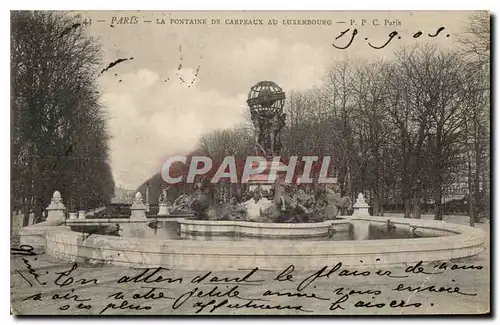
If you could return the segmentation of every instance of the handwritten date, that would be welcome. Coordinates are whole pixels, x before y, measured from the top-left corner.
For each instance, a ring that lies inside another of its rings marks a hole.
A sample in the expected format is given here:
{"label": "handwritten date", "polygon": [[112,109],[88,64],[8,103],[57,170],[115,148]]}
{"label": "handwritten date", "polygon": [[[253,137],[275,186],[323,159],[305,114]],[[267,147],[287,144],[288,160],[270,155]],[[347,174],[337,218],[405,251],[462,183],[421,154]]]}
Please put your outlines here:
{"label": "handwritten date", "polygon": [[[345,45],[331,43],[334,48],[343,50],[349,48],[359,33],[356,28],[352,30],[352,32],[350,28],[341,32],[335,39],[335,41],[342,39],[347,39],[347,42],[344,42]],[[384,48],[395,39],[402,39],[402,37],[397,31],[393,31],[387,35],[388,37],[385,43],[379,44],[372,44],[370,40],[367,38],[364,39],[371,48],[378,49],[382,49]],[[428,38],[434,38],[438,36],[446,27],[439,27],[436,31],[431,33],[427,33]],[[417,39],[423,35],[423,31],[416,31],[412,36],[413,39]],[[446,38],[450,36],[450,34],[446,34]]]}

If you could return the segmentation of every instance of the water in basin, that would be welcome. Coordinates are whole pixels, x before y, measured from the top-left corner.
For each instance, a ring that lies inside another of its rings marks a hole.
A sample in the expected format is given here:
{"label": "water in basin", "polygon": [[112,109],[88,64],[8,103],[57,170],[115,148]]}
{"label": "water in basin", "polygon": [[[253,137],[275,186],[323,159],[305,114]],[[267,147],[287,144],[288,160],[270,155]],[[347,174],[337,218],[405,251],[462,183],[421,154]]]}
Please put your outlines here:
{"label": "water in basin", "polygon": [[[149,239],[166,240],[202,240],[209,241],[213,240],[222,241],[240,241],[244,240],[267,241],[276,241],[283,240],[276,238],[250,237],[237,235],[233,236],[224,234],[185,234],[179,235],[177,221],[152,221],[145,223],[126,223],[90,226],[70,226],[73,231],[81,232],[87,234],[95,234],[125,237],[133,237]],[[383,227],[378,226],[372,227],[369,228],[369,236],[368,240],[389,239],[403,239],[408,238],[431,237],[418,231],[414,232],[408,227],[400,226],[395,229],[388,230]],[[289,240],[305,241],[341,241],[354,239],[353,233],[349,231],[340,231],[335,233],[330,238],[327,234],[323,237],[297,238],[292,238]]]}

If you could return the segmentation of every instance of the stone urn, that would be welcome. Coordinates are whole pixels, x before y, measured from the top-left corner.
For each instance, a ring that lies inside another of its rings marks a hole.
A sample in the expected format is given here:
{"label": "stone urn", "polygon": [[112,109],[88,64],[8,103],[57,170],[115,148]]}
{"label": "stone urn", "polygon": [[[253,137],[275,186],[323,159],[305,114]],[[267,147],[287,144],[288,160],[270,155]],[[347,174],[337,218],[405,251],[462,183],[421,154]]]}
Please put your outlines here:
{"label": "stone urn", "polygon": [[66,218],[65,213],[66,208],[62,201],[61,195],[59,191],[55,191],[51,200],[50,205],[46,208],[47,214],[46,224],[51,226],[55,226],[60,225],[64,223]]}

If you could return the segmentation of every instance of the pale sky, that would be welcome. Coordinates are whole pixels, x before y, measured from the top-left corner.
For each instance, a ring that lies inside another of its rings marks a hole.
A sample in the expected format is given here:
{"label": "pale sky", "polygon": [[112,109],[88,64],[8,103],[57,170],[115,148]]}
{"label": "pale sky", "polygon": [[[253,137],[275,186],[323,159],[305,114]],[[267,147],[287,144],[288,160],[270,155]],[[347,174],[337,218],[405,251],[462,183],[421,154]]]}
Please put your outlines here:
{"label": "pale sky", "polygon": [[[194,148],[200,135],[216,129],[234,127],[243,121],[243,113],[247,110],[246,99],[250,87],[261,80],[275,80],[286,92],[306,90],[319,85],[327,68],[345,56],[373,60],[388,57],[401,45],[427,42],[437,43],[446,48],[451,47],[472,12],[460,11],[443,11],[389,12],[385,11],[359,12],[338,11],[330,12],[219,12],[215,11],[197,12],[131,12],[94,11],[81,14],[93,20],[88,29],[89,35],[97,37],[102,45],[105,65],[121,58],[135,58],[118,64],[98,77],[104,105],[109,117],[111,164],[116,185],[133,189],[160,170],[166,156],[187,154]],[[283,25],[283,19],[319,19],[332,21],[330,26]],[[207,18],[209,25],[171,25],[170,19]],[[227,25],[226,19],[262,19],[265,25]],[[394,38],[384,49],[376,50],[370,47],[365,39],[378,46],[386,42],[391,31],[397,31],[401,39]],[[355,27],[359,31],[349,49],[341,50],[332,47],[332,41],[338,46],[345,46],[350,38]],[[446,28],[435,38],[428,37],[427,33],[434,34],[441,25]],[[341,39],[334,39],[347,28],[351,29]],[[277,19],[278,26],[267,25],[269,19]],[[211,19],[220,19],[221,25],[210,25]],[[123,24],[126,17],[138,24]],[[423,35],[416,39],[411,38],[419,30]],[[400,22],[385,26],[386,20]],[[351,19],[357,25],[350,25]],[[166,24],[156,24],[163,20]]]}

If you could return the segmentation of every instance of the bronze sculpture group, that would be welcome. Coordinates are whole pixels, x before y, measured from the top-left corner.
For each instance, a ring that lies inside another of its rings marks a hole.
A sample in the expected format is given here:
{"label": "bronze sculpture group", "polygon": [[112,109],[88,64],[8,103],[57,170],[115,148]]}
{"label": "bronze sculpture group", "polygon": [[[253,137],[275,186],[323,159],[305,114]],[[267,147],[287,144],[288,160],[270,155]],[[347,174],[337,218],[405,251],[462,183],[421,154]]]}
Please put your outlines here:
{"label": "bronze sculpture group", "polygon": [[[347,196],[342,197],[337,186],[316,187],[285,184],[282,179],[278,179],[270,193],[258,187],[253,191],[247,191],[239,196],[233,195],[227,204],[217,199],[217,191],[212,183],[198,183],[195,192],[191,195],[183,195],[176,199],[172,206],[171,213],[191,214],[194,219],[205,220],[235,220],[259,222],[297,223],[320,222],[338,218],[342,210],[347,211],[352,208],[351,199]],[[263,206],[257,218],[251,218],[245,207],[246,203],[252,200],[255,204],[265,199],[269,204]]]}
{"label": "bronze sculpture group", "polygon": [[254,128],[256,152],[259,155],[267,157],[275,154],[279,155],[281,148],[281,140],[280,136],[282,128],[285,126],[286,113],[276,113],[271,118],[263,116],[252,109],[251,113],[251,117]]}

